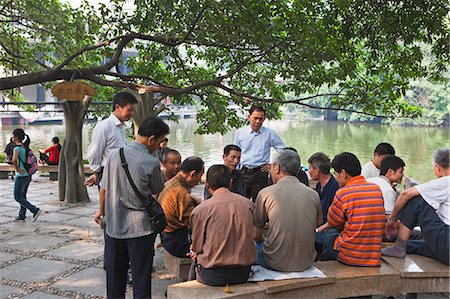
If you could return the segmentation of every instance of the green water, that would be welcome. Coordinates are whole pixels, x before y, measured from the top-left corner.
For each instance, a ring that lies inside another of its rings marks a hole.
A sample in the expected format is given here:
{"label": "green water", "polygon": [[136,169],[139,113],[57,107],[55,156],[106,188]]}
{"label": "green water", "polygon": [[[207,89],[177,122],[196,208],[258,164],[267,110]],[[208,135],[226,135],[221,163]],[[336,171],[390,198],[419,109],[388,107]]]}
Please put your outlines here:
{"label": "green water", "polygon": [[[302,161],[302,165],[307,165],[307,160],[313,153],[321,151],[332,157],[340,152],[347,151],[353,152],[360,160],[363,165],[372,157],[374,147],[381,142],[387,142],[393,144],[397,154],[406,162],[405,175],[423,182],[434,178],[431,156],[434,150],[439,147],[449,146],[449,128],[430,128],[338,123],[334,122],[285,120],[283,121],[267,121],[264,125],[276,130],[280,135],[286,146],[294,147],[299,151]],[[171,130],[169,137],[169,147],[179,150],[183,158],[193,155],[199,155],[208,166],[217,163],[221,163],[222,150],[224,146],[233,142],[235,130],[223,136],[216,134],[199,136],[194,133],[197,125],[195,120],[183,120],[178,123],[169,122]],[[65,126],[61,125],[34,125],[24,126],[25,131],[31,136],[33,150],[50,146],[50,141],[53,136],[58,136],[62,140],[65,135]],[[83,157],[86,157],[86,150],[90,140],[93,125],[85,125],[82,132],[83,144]],[[12,131],[16,127],[4,126],[1,133],[0,140],[5,146],[8,141]]]}

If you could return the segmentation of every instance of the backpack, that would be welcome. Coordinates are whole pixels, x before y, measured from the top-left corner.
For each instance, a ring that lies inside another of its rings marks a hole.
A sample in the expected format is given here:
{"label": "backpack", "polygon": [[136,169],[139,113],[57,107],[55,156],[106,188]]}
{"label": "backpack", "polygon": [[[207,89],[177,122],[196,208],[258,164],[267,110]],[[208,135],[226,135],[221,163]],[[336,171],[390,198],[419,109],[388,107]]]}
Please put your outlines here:
{"label": "backpack", "polygon": [[31,175],[35,173],[36,173],[38,166],[38,161],[36,157],[31,150],[28,150],[26,155],[27,159],[26,162],[22,161],[19,156],[19,159],[23,164],[26,171]]}

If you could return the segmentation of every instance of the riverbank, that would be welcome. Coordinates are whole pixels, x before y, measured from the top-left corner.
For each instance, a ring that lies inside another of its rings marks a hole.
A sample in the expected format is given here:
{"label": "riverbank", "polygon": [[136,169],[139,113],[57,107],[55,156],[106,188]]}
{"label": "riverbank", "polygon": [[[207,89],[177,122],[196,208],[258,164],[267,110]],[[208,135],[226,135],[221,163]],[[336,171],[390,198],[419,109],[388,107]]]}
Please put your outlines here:
{"label": "riverbank", "polygon": [[[14,181],[10,179],[1,180],[0,202],[0,298],[35,298],[50,299],[73,298],[104,298],[106,294],[106,274],[103,268],[103,234],[98,225],[94,223],[93,217],[98,207],[98,194],[97,187],[89,187],[88,192],[92,202],[85,204],[66,204],[58,200],[58,182],[49,181],[48,177],[42,177],[35,174],[28,190],[28,197],[29,201],[45,211],[36,222],[31,222],[31,216],[28,211],[27,220],[23,223],[13,221],[13,217],[17,215],[19,208],[13,197],[13,189]],[[162,249],[158,247],[155,252],[154,271],[152,278],[152,288],[153,298],[165,298],[164,293],[168,285],[177,282],[175,276],[167,272],[164,268]],[[128,285],[127,292],[127,298],[132,298],[132,288]]]}

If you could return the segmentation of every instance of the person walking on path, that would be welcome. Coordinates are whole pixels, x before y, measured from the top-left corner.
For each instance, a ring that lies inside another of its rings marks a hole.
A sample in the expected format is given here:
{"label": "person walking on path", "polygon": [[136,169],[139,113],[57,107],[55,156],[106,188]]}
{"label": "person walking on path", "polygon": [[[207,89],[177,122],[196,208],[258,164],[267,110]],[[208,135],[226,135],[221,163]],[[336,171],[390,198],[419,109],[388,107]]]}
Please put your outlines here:
{"label": "person walking on path", "polygon": [[277,151],[284,149],[285,145],[277,133],[273,130],[262,126],[266,116],[266,112],[264,108],[259,106],[255,106],[250,109],[248,118],[250,125],[237,130],[234,140],[234,144],[242,149],[240,163],[241,167],[241,171],[244,177],[246,188],[246,197],[255,201],[259,191],[268,185],[268,173],[271,168],[270,163],[270,150],[273,146]]}
{"label": "person walking on path", "polygon": [[15,177],[14,190],[14,197],[16,201],[20,204],[20,208],[18,216],[14,218],[14,221],[19,222],[24,222],[26,218],[26,213],[27,209],[31,211],[33,215],[32,221],[34,221],[39,217],[41,213],[40,209],[33,205],[28,201],[26,196],[29,185],[31,181],[31,175],[27,171],[24,164],[27,160],[27,157],[30,150],[29,146],[30,142],[29,136],[25,134],[24,130],[18,128],[13,131],[13,140],[16,145],[13,151],[13,156],[12,161],[16,171]]}

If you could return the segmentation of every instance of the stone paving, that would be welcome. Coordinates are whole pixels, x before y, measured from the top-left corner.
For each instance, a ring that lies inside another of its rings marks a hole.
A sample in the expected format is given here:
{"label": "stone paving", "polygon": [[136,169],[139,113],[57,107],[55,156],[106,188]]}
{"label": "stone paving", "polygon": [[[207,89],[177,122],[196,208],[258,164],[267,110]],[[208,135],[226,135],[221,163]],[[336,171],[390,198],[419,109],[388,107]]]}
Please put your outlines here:
{"label": "stone paving", "polygon": [[[0,228],[0,298],[43,298],[47,299],[70,298],[104,298],[106,294],[106,274],[103,268],[103,234],[98,225],[94,223],[93,217],[98,207],[98,192],[96,187],[89,187],[88,192],[92,202],[85,204],[67,204],[58,200],[58,182],[50,181],[47,177],[42,177],[34,174],[27,196],[30,202],[45,211],[36,222],[31,222],[32,215],[28,212],[26,222],[13,222],[13,217],[17,216],[19,207],[13,196],[13,180],[9,179],[0,180]],[[163,258],[161,249],[157,247],[155,257],[152,284],[152,298],[165,298],[164,293],[168,285],[177,281],[173,275],[166,273],[163,264]],[[132,298],[132,287],[127,286],[127,298]]]}

